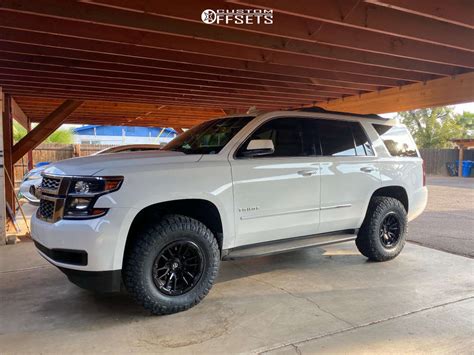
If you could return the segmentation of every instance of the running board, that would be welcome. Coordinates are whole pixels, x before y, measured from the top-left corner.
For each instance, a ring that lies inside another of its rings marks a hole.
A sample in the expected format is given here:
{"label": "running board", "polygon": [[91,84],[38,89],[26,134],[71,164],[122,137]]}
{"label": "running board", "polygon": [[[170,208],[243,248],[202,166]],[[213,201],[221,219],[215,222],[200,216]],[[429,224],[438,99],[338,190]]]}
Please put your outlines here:
{"label": "running board", "polygon": [[346,233],[342,232],[338,233],[333,233],[319,234],[308,236],[285,239],[263,243],[254,244],[230,249],[224,250],[222,260],[231,260],[249,257],[263,256],[287,252],[307,248],[327,245],[356,240],[357,235],[357,231],[352,230],[351,233]]}

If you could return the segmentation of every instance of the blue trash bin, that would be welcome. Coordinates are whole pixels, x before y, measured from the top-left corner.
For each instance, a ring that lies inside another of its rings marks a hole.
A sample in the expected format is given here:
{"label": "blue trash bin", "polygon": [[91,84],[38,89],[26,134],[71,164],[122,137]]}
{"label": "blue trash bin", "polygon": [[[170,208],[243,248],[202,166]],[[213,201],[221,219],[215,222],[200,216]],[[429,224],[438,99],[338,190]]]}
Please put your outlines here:
{"label": "blue trash bin", "polygon": [[463,161],[462,164],[462,177],[469,177],[471,173],[471,170],[473,163],[472,161]]}

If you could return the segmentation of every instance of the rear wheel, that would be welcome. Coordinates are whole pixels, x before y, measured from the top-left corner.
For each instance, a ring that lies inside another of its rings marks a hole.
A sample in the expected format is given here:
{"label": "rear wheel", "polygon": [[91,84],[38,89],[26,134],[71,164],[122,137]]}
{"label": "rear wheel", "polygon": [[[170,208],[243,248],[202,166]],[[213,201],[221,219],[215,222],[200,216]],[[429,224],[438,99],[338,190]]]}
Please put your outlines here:
{"label": "rear wheel", "polygon": [[178,215],[168,215],[155,225],[147,228],[135,238],[128,251],[124,264],[124,272],[123,277],[125,286],[134,299],[148,310],[154,314],[169,314],[185,310],[199,303],[208,293],[217,275],[220,261],[220,254],[218,244],[211,231],[202,223],[189,217]]}
{"label": "rear wheel", "polygon": [[369,205],[366,217],[356,239],[356,244],[359,251],[371,260],[378,261],[386,261],[394,258],[400,253],[404,246],[406,240],[407,228],[407,214],[403,205],[399,200],[389,197],[378,196],[373,198]]}

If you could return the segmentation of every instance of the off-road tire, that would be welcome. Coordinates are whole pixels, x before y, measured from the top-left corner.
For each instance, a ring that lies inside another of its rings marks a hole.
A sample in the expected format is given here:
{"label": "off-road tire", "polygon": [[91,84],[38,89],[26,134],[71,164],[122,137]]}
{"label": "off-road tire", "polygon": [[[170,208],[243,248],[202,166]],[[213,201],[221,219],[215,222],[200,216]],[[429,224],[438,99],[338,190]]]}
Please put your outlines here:
{"label": "off-road tire", "polygon": [[[392,259],[399,255],[403,248],[406,241],[407,229],[407,213],[402,203],[398,200],[394,198],[381,196],[376,196],[370,201],[367,214],[356,239],[356,245],[361,254],[373,261],[387,261]],[[388,214],[391,214],[398,219],[400,230],[398,241],[390,249],[384,246],[381,239],[380,234],[382,223]]]}
{"label": "off-road tire", "polygon": [[[134,237],[132,243],[128,246],[123,269],[123,279],[126,289],[136,302],[155,315],[162,315],[180,312],[188,309],[199,303],[209,292],[218,273],[220,258],[219,246],[212,232],[202,223],[192,218],[180,215],[167,215],[156,223],[146,227]],[[153,280],[152,271],[155,260],[161,251],[172,242],[190,240],[201,248],[203,257],[205,261],[201,277],[192,289],[183,294],[171,296],[161,293]]]}

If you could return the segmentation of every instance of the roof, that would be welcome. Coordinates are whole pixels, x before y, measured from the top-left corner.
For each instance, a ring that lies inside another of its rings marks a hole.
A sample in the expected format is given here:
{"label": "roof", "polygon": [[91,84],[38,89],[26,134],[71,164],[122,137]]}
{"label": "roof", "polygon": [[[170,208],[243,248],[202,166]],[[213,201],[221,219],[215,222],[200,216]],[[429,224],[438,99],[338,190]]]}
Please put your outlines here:
{"label": "roof", "polygon": [[311,107],[308,107],[299,109],[296,111],[303,112],[311,112],[320,113],[335,114],[339,115],[356,117],[365,118],[376,119],[387,120],[387,119],[381,116],[374,114],[360,114],[344,112],[335,111],[327,110],[323,108],[315,106]]}

